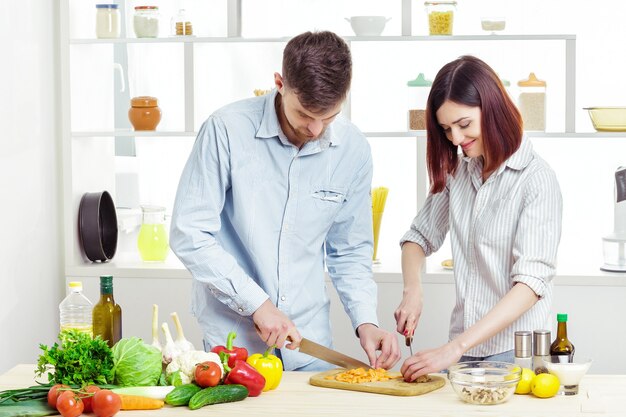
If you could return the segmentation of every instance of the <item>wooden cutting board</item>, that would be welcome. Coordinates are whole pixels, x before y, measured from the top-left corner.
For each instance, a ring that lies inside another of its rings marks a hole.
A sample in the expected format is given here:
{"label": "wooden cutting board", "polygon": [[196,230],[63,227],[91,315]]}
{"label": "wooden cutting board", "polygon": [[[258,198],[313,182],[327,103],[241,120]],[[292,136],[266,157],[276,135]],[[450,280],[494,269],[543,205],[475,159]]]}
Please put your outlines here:
{"label": "wooden cutting board", "polygon": [[393,379],[387,381],[383,381],[360,383],[351,383],[343,382],[332,379],[326,379],[326,377],[345,371],[345,369],[335,369],[312,375],[309,381],[310,384],[315,386],[339,389],[359,391],[389,395],[404,396],[415,396],[424,394],[439,389],[445,385],[445,379],[439,376],[429,376],[429,382],[414,383],[416,382],[409,383],[404,381],[399,372],[388,372]]}

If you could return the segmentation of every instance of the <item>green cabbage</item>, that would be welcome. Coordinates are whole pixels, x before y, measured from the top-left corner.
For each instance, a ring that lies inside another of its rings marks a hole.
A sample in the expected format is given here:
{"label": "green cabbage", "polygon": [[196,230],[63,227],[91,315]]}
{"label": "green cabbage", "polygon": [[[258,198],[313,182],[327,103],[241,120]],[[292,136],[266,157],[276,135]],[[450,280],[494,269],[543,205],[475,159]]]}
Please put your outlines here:
{"label": "green cabbage", "polygon": [[144,343],[142,339],[135,337],[121,339],[117,342],[112,349],[113,353],[114,365],[113,371],[114,377],[114,384],[122,386],[154,386],[158,384],[160,376],[162,372],[161,352],[155,347]]}

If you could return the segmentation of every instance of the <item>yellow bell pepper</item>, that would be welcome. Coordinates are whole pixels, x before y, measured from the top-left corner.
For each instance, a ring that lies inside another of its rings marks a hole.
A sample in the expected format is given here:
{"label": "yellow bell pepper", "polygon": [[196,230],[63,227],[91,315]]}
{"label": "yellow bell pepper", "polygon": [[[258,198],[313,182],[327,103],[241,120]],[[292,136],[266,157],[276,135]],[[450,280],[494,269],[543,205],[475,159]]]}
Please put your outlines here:
{"label": "yellow bell pepper", "polygon": [[265,377],[266,382],[263,391],[268,391],[277,388],[282,377],[283,369],[282,361],[276,356],[269,353],[276,346],[271,346],[262,354],[256,353],[248,357],[247,362],[249,364]]}

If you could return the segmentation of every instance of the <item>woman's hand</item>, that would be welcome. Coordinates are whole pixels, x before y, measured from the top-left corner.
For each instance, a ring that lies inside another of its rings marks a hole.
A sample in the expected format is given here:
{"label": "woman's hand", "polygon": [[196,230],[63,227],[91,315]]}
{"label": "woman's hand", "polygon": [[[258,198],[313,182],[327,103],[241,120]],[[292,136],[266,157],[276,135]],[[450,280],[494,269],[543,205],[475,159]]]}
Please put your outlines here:
{"label": "woman's hand", "polygon": [[393,314],[397,324],[397,332],[405,336],[412,336],[420,318],[423,305],[421,288],[419,286],[415,289],[405,289],[401,303]]}
{"label": "woman's hand", "polygon": [[419,352],[407,359],[403,364],[400,369],[405,381],[409,382],[413,381],[420,376],[435,372],[439,372],[442,370],[455,363],[460,359],[464,352],[462,348],[453,341],[440,347]]}

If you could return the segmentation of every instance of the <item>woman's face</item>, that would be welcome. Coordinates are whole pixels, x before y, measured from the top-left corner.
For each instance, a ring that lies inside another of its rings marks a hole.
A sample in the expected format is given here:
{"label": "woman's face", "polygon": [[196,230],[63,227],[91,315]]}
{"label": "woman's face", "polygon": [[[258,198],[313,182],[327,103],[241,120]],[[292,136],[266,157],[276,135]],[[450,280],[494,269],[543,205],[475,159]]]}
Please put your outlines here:
{"label": "woman's face", "polygon": [[481,121],[481,111],[480,107],[473,107],[456,103],[447,99],[443,104],[436,112],[436,117],[439,124],[445,132],[447,139],[451,141],[455,146],[461,146],[463,153],[467,156],[472,158],[484,156],[483,142],[482,141],[480,119]]}

